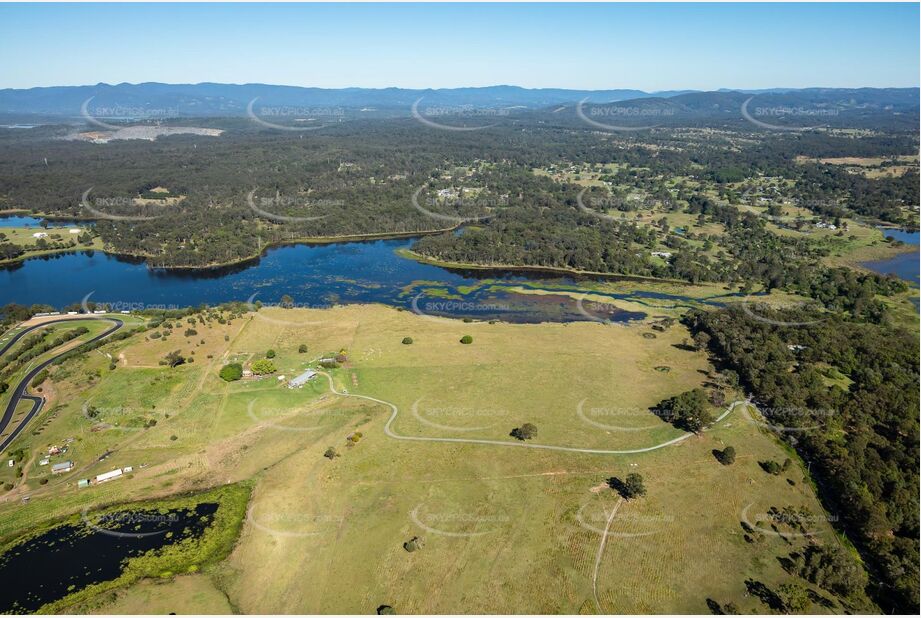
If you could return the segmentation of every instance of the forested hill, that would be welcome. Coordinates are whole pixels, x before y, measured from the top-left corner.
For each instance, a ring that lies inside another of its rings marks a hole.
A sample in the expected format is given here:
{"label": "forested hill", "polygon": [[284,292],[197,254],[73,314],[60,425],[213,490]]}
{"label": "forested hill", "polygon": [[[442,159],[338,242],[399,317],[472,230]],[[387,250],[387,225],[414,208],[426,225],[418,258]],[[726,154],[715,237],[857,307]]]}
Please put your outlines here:
{"label": "forested hill", "polygon": [[301,107],[306,114],[312,108],[327,106],[400,110],[405,113],[420,99],[428,106],[468,106],[476,108],[522,108],[539,109],[587,100],[594,104],[630,101],[632,107],[640,108],[664,106],[672,111],[705,115],[727,110],[737,113],[741,101],[755,96],[754,105],[791,108],[830,106],[836,109],[886,110],[897,113],[918,112],[919,88],[884,88],[834,89],[830,88],[778,89],[756,91],[724,90],[711,92],[683,91],[646,92],[634,89],[580,90],[546,88],[532,89],[503,85],[473,88],[421,89],[387,88],[380,89],[362,88],[325,89],[261,84],[168,84],[151,82],[136,84],[105,84],[0,90],[0,114],[36,114],[56,116],[78,116],[84,103],[92,98],[92,106],[128,110],[150,110],[186,117],[219,117],[244,115],[250,102],[257,98],[260,105]]}
{"label": "forested hill", "polygon": [[[792,310],[765,313],[756,318],[744,311],[731,309],[712,312],[692,312],[685,320],[695,334],[704,333],[710,351],[731,370],[766,412],[772,428],[809,463],[823,500],[839,526],[857,546],[873,577],[869,592],[886,612],[917,613],[919,604],[918,479],[919,454],[918,345],[917,334],[892,327],[852,321],[838,315],[815,323],[802,321],[806,312]],[[836,383],[829,375],[847,376],[846,381]]]}
{"label": "forested hill", "polygon": [[92,97],[94,105],[176,110],[183,116],[231,116],[244,114],[250,101],[258,97],[260,105],[369,107],[401,108],[407,110],[422,97],[426,105],[466,105],[481,107],[519,106],[537,108],[589,98],[595,101],[617,101],[650,96],[672,96],[675,92],[652,93],[631,89],[593,91],[557,89],[530,89],[504,85],[476,88],[428,89],[383,88],[353,88],[331,89],[259,84],[220,84],[216,83],[182,84],[149,83],[112,85],[100,83],[95,85],[0,90],[0,112],[60,115],[77,115],[84,101]]}

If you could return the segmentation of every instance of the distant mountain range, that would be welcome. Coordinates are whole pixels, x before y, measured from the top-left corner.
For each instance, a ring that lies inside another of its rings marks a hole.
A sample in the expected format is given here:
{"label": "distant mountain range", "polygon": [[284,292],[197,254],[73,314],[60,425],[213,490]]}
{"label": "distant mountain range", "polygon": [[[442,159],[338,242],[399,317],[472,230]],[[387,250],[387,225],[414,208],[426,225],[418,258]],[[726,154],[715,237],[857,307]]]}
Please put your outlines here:
{"label": "distant mountain range", "polygon": [[761,104],[800,106],[844,105],[850,108],[886,109],[906,112],[918,110],[919,88],[883,88],[836,89],[830,88],[697,91],[666,91],[650,93],[631,89],[599,90],[533,89],[505,85],[473,88],[429,89],[386,88],[382,89],[354,88],[331,89],[255,84],[174,84],[150,83],[109,85],[100,83],[95,85],[0,90],[0,114],[28,115],[78,118],[84,105],[92,111],[104,110],[109,117],[220,117],[245,115],[251,102],[258,101],[257,105],[302,108],[307,115],[314,108],[339,107],[353,109],[367,108],[408,110],[421,99],[420,106],[466,106],[474,108],[521,108],[538,110],[560,105],[571,105],[587,99],[589,105],[630,101],[632,106],[659,107],[705,114],[716,111],[739,111],[739,100],[756,95]]}

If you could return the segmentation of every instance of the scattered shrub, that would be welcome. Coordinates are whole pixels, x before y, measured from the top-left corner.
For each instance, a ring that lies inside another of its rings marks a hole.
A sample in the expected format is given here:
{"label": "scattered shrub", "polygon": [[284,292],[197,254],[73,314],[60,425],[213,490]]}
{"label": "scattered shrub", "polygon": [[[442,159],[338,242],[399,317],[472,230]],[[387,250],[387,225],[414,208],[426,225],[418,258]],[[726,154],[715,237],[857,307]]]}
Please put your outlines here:
{"label": "scattered shrub", "polygon": [[404,549],[408,552],[412,552],[416,551],[424,546],[424,541],[421,537],[414,536],[413,538],[403,544]]}
{"label": "scattered shrub", "polygon": [[514,428],[510,433],[511,436],[522,441],[533,438],[537,433],[537,427],[530,423],[526,423],[521,426]]}
{"label": "scattered shrub", "polygon": [[730,465],[734,463],[736,455],[735,449],[731,446],[727,446],[724,450],[714,450],[714,454],[716,458],[721,464],[726,465]]}
{"label": "scattered shrub", "polygon": [[273,362],[267,359],[260,359],[252,362],[252,370],[254,374],[263,375],[274,373],[277,369]]}

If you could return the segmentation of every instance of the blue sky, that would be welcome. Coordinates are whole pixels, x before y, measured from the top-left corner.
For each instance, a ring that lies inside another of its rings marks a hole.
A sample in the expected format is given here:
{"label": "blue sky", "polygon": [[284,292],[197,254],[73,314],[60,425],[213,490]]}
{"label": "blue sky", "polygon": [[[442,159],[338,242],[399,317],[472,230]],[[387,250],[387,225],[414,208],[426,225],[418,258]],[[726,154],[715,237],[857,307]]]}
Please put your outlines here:
{"label": "blue sky", "polygon": [[676,89],[798,87],[919,86],[919,4],[666,4],[496,5],[378,4],[354,5],[226,4],[64,5],[21,4],[0,6],[0,88],[152,81],[183,83],[207,81],[237,83],[253,82],[328,87],[449,87],[512,84],[526,87]]}

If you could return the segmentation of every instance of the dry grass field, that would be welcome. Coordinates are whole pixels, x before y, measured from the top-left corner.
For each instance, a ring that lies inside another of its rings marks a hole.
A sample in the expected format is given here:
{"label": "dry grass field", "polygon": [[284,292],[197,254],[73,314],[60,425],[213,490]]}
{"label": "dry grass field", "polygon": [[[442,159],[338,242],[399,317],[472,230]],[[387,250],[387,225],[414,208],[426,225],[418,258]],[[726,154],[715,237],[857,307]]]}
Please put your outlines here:
{"label": "dry grass field", "polygon": [[[379,605],[391,605],[400,613],[575,613],[708,612],[707,598],[754,613],[768,610],[746,587],[747,578],[773,589],[790,578],[777,561],[805,543],[805,537],[762,521],[771,507],[804,506],[815,515],[809,530],[819,542],[838,542],[798,462],[778,477],[765,473],[757,462],[789,456],[774,439],[737,409],[706,433],[648,452],[618,454],[524,448],[508,432],[526,421],[536,425],[539,433],[528,444],[580,449],[629,450],[653,447],[683,434],[647,411],[658,400],[704,384],[712,372],[704,355],[681,345],[689,334],[678,324],[650,339],[646,323],[628,327],[593,323],[518,325],[428,318],[382,306],[348,306],[325,310],[264,309],[218,324],[175,324],[167,340],[150,338],[151,331],[101,349],[120,361],[113,371],[103,353],[60,367],[52,377],[57,399],[36,423],[46,423],[43,435],[24,438],[21,445],[33,453],[71,436],[77,470],[44,486],[26,482],[0,501],[0,536],[8,537],[48,519],[104,503],[156,497],[247,479],[256,481],[247,518],[234,552],[220,565],[197,575],[143,581],[70,609],[99,612],[373,613]],[[275,375],[226,383],[216,375],[224,362],[241,361],[245,367],[274,350]],[[297,389],[287,389],[277,375],[292,376],[340,352],[348,359]],[[607,482],[634,472],[644,475],[647,496],[623,502]],[[136,467],[132,477],[77,491],[75,480],[125,464]],[[157,363],[165,353],[178,349],[196,360],[172,369]],[[733,466],[720,465],[711,451],[732,444],[739,454]],[[406,438],[488,439],[497,443],[440,442]],[[763,531],[746,541],[743,518]],[[414,536],[424,540],[417,552],[403,548]],[[88,402],[100,411],[92,420],[82,412]],[[341,394],[331,393],[326,373]],[[331,446],[339,456],[323,457]]]}

